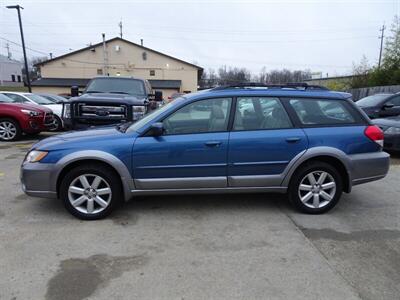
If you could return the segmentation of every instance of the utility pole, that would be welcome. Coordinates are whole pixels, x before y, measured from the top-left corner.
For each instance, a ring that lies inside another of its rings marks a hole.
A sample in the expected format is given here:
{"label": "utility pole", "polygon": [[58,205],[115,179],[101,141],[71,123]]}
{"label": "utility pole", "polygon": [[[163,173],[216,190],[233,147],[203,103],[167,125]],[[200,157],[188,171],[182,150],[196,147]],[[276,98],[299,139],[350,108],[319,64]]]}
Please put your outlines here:
{"label": "utility pole", "polygon": [[107,63],[108,65],[107,53],[106,48],[105,33],[102,33],[103,43],[103,75],[108,76],[108,68]]}
{"label": "utility pole", "polygon": [[379,54],[378,69],[380,69],[381,64],[382,52],[383,48],[384,32],[386,28],[384,24],[383,25],[381,29],[380,28],[381,34],[380,38],[379,36],[380,42],[380,50]]}
{"label": "utility pole", "polygon": [[120,30],[120,34],[121,40],[123,38],[122,27],[123,27],[122,22],[122,20],[121,20],[118,25],[119,25]]}
{"label": "utility pole", "polygon": [[8,9],[16,9],[18,13],[19,23],[23,51],[24,59],[25,70],[28,88],[28,92],[32,92],[29,74],[28,64],[27,59],[25,45],[24,37],[23,33],[23,29],[22,25],[21,16],[20,10],[24,8],[19,5],[15,5],[11,6],[7,6]]}
{"label": "utility pole", "polygon": [[8,59],[12,60],[11,59],[12,55],[11,55],[9,43],[6,43],[5,49],[6,47],[7,51],[7,55]]}

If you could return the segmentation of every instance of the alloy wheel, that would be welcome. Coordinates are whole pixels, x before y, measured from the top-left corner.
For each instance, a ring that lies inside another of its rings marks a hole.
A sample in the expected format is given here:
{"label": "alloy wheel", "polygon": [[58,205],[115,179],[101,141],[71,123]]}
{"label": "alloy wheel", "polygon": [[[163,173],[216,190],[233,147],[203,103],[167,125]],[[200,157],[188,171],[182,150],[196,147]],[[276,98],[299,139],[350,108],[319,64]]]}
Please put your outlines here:
{"label": "alloy wheel", "polygon": [[112,197],[112,193],[111,188],[109,184],[105,179],[98,175],[92,174],[83,174],[74,179],[69,186],[68,191],[68,199],[72,206],[77,210],[82,213],[87,214],[96,214],[101,212],[106,209],[109,205],[111,201]]}
{"label": "alloy wheel", "polygon": [[302,203],[306,206],[310,208],[321,208],[329,204],[333,199],[335,195],[336,191],[336,183],[332,175],[325,171],[313,171],[308,174],[302,179],[298,188],[298,195]]}
{"label": "alloy wheel", "polygon": [[7,121],[3,121],[1,122],[0,123],[0,138],[4,140],[10,140],[14,139],[17,134],[17,129],[15,125],[11,122]]}

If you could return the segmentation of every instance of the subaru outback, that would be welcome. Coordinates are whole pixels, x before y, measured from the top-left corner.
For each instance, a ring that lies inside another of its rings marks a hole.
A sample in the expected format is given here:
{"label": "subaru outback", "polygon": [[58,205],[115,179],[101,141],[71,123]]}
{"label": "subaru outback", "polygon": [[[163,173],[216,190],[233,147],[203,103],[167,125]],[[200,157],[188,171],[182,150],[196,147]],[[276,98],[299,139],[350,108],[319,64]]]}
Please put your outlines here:
{"label": "subaru outback", "polygon": [[264,86],[242,85],[220,87],[183,96],[155,111],[136,122],[84,131],[61,134],[41,141],[34,145],[27,155],[21,167],[22,187],[27,195],[61,199],[67,210],[80,219],[98,219],[109,215],[121,201],[128,200],[136,195],[152,195],[210,193],[235,193],[268,192],[287,193],[291,203],[302,212],[316,214],[327,212],[337,204],[343,192],[350,193],[353,186],[383,178],[389,170],[389,155],[382,151],[383,134],[349,98],[349,94],[331,91],[319,87],[303,84],[284,86]]}

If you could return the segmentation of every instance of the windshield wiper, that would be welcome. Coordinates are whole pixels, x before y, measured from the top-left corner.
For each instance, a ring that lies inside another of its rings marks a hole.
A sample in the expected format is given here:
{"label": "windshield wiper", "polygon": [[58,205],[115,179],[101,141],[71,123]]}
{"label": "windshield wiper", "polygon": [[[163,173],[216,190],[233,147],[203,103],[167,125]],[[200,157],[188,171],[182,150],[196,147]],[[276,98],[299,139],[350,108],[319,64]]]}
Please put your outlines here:
{"label": "windshield wiper", "polygon": [[86,91],[86,93],[104,93],[106,92],[100,91]]}
{"label": "windshield wiper", "polygon": [[124,133],[134,122],[132,121],[127,121],[129,122],[122,123],[116,126],[117,130],[119,130],[119,131]]}

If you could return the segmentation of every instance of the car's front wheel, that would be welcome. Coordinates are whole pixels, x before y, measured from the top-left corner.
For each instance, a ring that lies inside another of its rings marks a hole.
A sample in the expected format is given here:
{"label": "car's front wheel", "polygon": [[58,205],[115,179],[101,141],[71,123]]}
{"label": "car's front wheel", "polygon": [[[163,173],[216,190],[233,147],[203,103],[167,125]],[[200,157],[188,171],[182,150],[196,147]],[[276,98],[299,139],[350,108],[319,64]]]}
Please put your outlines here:
{"label": "car's front wheel", "polygon": [[340,174],[333,166],[324,162],[314,161],[299,168],[293,176],[289,188],[289,198],[292,204],[300,211],[311,214],[320,214],[328,211],[334,207],[338,202],[341,196],[343,190],[343,186]]}
{"label": "car's front wheel", "polygon": [[121,185],[117,174],[109,167],[99,164],[84,164],[73,169],[66,174],[61,183],[60,190],[60,196],[67,210],[74,216],[84,220],[94,220],[103,218],[109,215],[121,200],[122,196],[121,189]]}
{"label": "car's front wheel", "polygon": [[0,140],[3,141],[14,141],[18,140],[21,136],[22,135],[22,131],[19,125],[15,120],[11,119],[7,119],[3,118],[5,119],[0,119]]}
{"label": "car's front wheel", "polygon": [[53,124],[54,125],[50,128],[49,129],[50,132],[56,132],[61,130],[63,126],[62,127],[62,122],[60,118],[58,116],[54,115]]}

